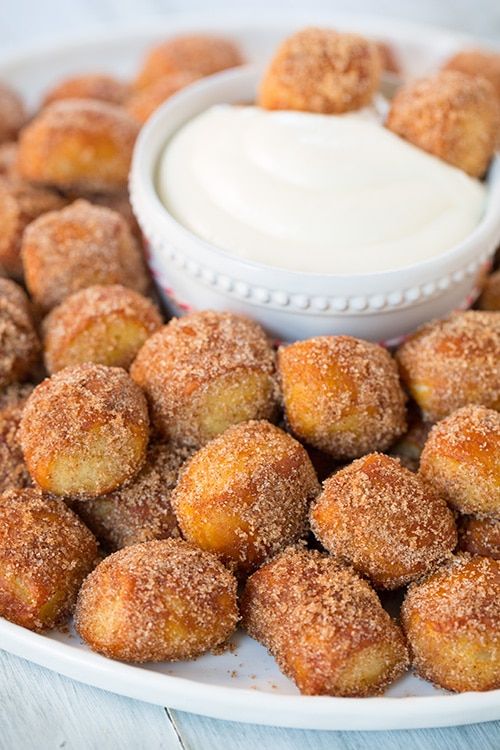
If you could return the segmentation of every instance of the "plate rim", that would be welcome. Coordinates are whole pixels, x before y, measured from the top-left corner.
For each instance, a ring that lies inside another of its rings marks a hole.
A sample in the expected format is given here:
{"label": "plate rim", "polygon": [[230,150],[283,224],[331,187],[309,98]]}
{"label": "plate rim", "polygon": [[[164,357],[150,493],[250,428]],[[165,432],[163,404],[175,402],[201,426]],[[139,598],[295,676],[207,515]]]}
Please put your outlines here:
{"label": "plate rim", "polygon": [[252,13],[241,9],[225,12],[221,10],[207,11],[172,11],[149,15],[143,20],[132,24],[128,22],[118,23],[111,32],[104,24],[89,25],[84,32],[71,33],[62,38],[57,34],[49,35],[34,44],[24,43],[9,45],[0,50],[0,67],[12,67],[26,63],[31,58],[73,51],[76,46],[81,48],[93,44],[102,44],[107,41],[124,41],[145,35],[155,37],[166,32],[176,34],[183,31],[196,29],[221,31],[238,28],[242,31],[247,27],[265,26],[279,28],[285,23],[329,23],[352,24],[360,23],[373,26],[375,35],[388,36],[395,31],[401,35],[415,36],[415,31],[429,35],[428,43],[433,43],[438,38],[456,43],[479,43],[492,49],[500,48],[492,39],[454,30],[441,25],[395,18],[389,14],[360,13],[343,11],[312,9],[308,12],[296,8],[287,10],[285,16],[282,9],[271,8]]}
{"label": "plate rim", "polygon": [[[227,720],[303,729],[372,730],[405,729],[453,726],[500,719],[500,690],[422,696],[350,698],[327,696],[286,695],[248,688],[234,688],[153,671],[139,665],[112,660],[89,650],[81,650],[71,645],[30,630],[0,618],[0,643],[2,649],[83,683],[146,702]],[[196,708],[190,704],[196,700]],[[280,718],[277,725],[276,712]]]}

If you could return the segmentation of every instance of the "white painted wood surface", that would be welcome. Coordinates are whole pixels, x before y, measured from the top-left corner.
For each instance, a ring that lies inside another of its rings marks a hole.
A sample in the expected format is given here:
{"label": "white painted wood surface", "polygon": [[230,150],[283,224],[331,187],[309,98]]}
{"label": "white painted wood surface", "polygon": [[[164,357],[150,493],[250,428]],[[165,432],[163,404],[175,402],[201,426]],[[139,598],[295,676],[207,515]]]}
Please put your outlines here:
{"label": "white painted wood surface", "polygon": [[140,747],[167,750],[178,750],[182,746],[164,708],[132,700],[80,684],[4,652],[0,652],[0,750],[50,750],[63,747],[69,750],[110,750],[117,747],[126,750]]}
{"label": "white painted wood surface", "polygon": [[[0,651],[0,750],[115,750],[157,749],[174,750],[319,750],[425,750],[500,750],[500,722],[448,729],[390,733],[312,732],[276,729],[218,721],[148,705],[85,686]],[[245,9],[263,7],[301,8],[305,6],[371,13],[436,24],[480,35],[500,43],[500,3],[496,0],[343,0],[284,1],[252,0],[252,4],[231,0],[175,0],[17,0],[0,0],[0,49],[27,47],[35,42],[82,33],[96,27],[124,26],[165,12],[239,6]]]}

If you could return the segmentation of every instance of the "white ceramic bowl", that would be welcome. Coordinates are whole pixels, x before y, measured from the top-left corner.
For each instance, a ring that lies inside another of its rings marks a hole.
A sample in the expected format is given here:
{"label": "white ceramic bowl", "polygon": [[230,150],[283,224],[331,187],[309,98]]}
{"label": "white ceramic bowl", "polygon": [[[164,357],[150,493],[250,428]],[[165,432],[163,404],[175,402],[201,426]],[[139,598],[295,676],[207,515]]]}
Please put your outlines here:
{"label": "white ceramic bowl", "polygon": [[488,174],[489,194],[487,207],[482,221],[464,241],[436,258],[398,270],[370,274],[342,275],[292,272],[240,259],[197,237],[178,223],[161,203],[155,185],[158,161],[166,142],[186,122],[213,104],[254,101],[259,75],[257,67],[249,66],[222,73],[200,81],[176,95],[158,110],[141,131],[134,154],[130,185],[132,204],[149,246],[149,263],[161,294],[172,311],[177,314],[190,309],[222,309],[243,313],[259,321],[276,338],[287,341],[323,334],[346,334],[373,340],[391,342],[410,332],[429,319],[443,316],[455,308],[468,306],[476,296],[478,283],[500,241],[500,158],[496,158]]}

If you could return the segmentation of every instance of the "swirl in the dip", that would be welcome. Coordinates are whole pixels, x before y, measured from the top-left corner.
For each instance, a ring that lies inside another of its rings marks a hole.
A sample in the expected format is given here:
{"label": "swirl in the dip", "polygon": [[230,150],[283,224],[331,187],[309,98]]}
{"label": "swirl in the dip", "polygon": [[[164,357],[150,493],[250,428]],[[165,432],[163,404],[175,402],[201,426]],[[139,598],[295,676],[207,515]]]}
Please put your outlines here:
{"label": "swirl in the dip", "polygon": [[443,253],[465,238],[479,222],[485,207],[486,189],[479,181],[405,141],[385,128],[371,108],[339,116],[287,111],[268,111],[255,107],[220,105],[210,108],[183,126],[167,145],[159,165],[158,190],[164,205],[181,224],[203,239],[240,258],[294,271],[347,274],[375,272],[401,268]]}

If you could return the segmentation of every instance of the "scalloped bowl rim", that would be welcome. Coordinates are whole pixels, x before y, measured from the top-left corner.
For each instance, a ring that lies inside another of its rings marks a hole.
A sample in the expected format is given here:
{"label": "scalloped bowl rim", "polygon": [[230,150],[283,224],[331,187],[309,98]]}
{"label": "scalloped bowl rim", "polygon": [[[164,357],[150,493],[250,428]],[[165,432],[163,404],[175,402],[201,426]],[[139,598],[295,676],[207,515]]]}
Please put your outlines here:
{"label": "scalloped bowl rim", "polygon": [[348,279],[361,284],[365,279],[394,280],[400,287],[402,274],[412,276],[416,273],[430,271],[437,266],[444,267],[463,258],[465,264],[476,255],[477,248],[482,242],[491,245],[491,255],[500,241],[500,154],[495,154],[487,174],[488,194],[485,212],[479,223],[463,240],[447,250],[426,260],[398,268],[367,273],[349,273],[343,274],[296,271],[243,258],[201,238],[188,229],[173,216],[161,201],[156,186],[156,175],[161,154],[169,140],[178,129],[166,135],[162,146],[155,149],[153,154],[149,154],[151,136],[175,114],[180,108],[208,93],[216,92],[226,83],[239,81],[248,85],[249,80],[258,81],[259,65],[245,65],[215,74],[194,83],[174,95],[156,110],[142,128],[135,146],[130,179],[131,199],[141,224],[141,209],[136,207],[138,190],[142,193],[145,200],[149,202],[148,210],[153,211],[155,221],[166,230],[173,229],[192,243],[198,243],[205,253],[238,265],[252,271],[280,273],[282,285],[286,285],[285,277],[289,275],[292,279],[303,278],[307,282],[344,282]]}

